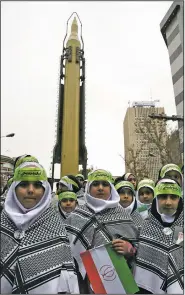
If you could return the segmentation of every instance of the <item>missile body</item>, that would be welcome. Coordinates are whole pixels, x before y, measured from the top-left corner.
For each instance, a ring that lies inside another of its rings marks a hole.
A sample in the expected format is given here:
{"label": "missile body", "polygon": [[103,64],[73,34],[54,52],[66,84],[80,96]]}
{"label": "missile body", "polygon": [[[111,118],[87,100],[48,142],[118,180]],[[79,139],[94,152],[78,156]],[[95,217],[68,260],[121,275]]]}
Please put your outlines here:
{"label": "missile body", "polygon": [[71,33],[67,42],[66,49],[65,71],[64,84],[64,96],[63,109],[62,130],[61,155],[61,177],[65,175],[70,174],[76,175],[78,173],[79,157],[79,132],[80,110],[80,67],[79,54],[81,46],[78,36],[78,25],[75,17],[71,27]]}

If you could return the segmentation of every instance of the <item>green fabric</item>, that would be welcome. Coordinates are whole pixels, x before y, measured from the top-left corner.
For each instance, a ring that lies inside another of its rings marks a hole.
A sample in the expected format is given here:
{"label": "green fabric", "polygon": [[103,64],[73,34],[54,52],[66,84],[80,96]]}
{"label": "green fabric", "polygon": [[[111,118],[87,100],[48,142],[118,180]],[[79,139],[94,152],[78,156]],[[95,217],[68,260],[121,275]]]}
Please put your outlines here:
{"label": "green fabric", "polygon": [[9,188],[14,180],[13,179],[13,178],[14,177],[12,177],[8,179],[7,184]]}
{"label": "green fabric", "polygon": [[156,185],[155,190],[155,194],[156,196],[161,195],[165,195],[163,194],[168,195],[166,194],[176,195],[180,197],[182,197],[182,192],[181,188],[178,184],[174,183],[160,183]]}
{"label": "green fabric", "polygon": [[100,169],[89,173],[88,176],[88,182],[99,181],[107,181],[111,183],[114,183],[114,180],[110,172],[109,172],[105,170]]}
{"label": "green fabric", "polygon": [[111,260],[115,268],[119,278],[126,292],[126,294],[133,294],[139,291],[139,288],[138,288],[130,269],[129,268],[125,259],[123,255],[119,254],[117,254],[115,250],[113,250],[112,246],[109,244],[105,245],[105,246]]}
{"label": "green fabric", "polygon": [[168,164],[164,166],[163,166],[160,173],[160,177],[163,178],[168,171],[172,171],[173,170],[179,172],[182,177],[182,175],[181,170],[179,166],[175,164]]}
{"label": "green fabric", "polygon": [[146,205],[142,205],[142,206],[137,208],[138,213],[139,212],[142,212],[148,210],[148,209]]}
{"label": "green fabric", "polygon": [[115,185],[115,188],[118,192],[119,189],[123,187],[128,188],[130,188],[134,195],[135,193],[134,187],[132,183],[128,181],[122,181],[120,182]]}
{"label": "green fabric", "polygon": [[47,180],[47,176],[45,170],[43,168],[35,167],[27,167],[19,168],[19,167],[15,169],[15,171],[13,179],[15,181],[45,181]]}
{"label": "green fabric", "polygon": [[34,162],[39,163],[37,159],[33,156],[24,156],[26,157],[22,157],[19,159],[18,160],[15,165],[15,169],[23,163],[28,162]]}
{"label": "green fabric", "polygon": [[77,174],[76,177],[83,178],[81,179],[85,180],[84,176],[81,174]]}
{"label": "green fabric", "polygon": [[77,200],[77,196],[76,195],[74,192],[63,192],[58,195],[58,199],[59,201],[63,199],[72,199]]}
{"label": "green fabric", "polygon": [[138,189],[138,192],[140,188],[147,187],[151,189],[152,189],[153,193],[155,189],[155,184],[153,180],[149,179],[144,179],[142,180],[138,183],[137,191]]}
{"label": "green fabric", "polygon": [[79,188],[77,183],[75,182],[67,176],[63,176],[61,179],[62,181],[63,179],[66,183],[71,184],[78,188]]}

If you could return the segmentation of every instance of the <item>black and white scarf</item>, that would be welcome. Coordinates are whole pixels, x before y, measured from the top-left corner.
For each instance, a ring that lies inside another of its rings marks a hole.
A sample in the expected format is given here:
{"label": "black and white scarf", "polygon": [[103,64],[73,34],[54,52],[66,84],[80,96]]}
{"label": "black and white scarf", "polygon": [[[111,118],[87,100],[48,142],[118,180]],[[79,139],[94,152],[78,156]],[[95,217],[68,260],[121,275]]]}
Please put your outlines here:
{"label": "black and white scarf", "polygon": [[77,279],[74,269],[74,265],[68,238],[64,227],[60,218],[56,213],[53,208],[49,207],[24,231],[18,230],[15,224],[10,219],[4,209],[1,216],[1,293],[28,294],[56,294],[60,292],[73,293],[78,293],[79,291]]}
{"label": "black and white scarf", "polygon": [[182,243],[177,243],[178,232],[183,232],[183,208],[182,199],[179,200],[179,204],[174,222],[170,223],[163,222],[160,215],[157,211],[156,206],[156,199],[154,199],[152,205],[151,212],[148,220],[145,220],[140,234],[138,250],[136,258],[135,279],[139,287],[156,294],[162,294],[166,293],[171,294],[183,294],[184,287],[183,278],[184,269],[183,264],[183,247]]}
{"label": "black and white scarf", "polygon": [[77,208],[70,216],[67,220],[66,229],[67,229],[71,245],[73,255],[77,262],[79,267],[79,271],[84,279],[86,272],[84,268],[80,257],[80,253],[85,251],[88,249],[102,245],[111,241],[116,238],[121,238],[128,241],[134,245],[137,243],[138,237],[138,230],[135,226],[129,214],[119,205],[114,208],[108,208],[96,213],[86,205],[84,205]]}

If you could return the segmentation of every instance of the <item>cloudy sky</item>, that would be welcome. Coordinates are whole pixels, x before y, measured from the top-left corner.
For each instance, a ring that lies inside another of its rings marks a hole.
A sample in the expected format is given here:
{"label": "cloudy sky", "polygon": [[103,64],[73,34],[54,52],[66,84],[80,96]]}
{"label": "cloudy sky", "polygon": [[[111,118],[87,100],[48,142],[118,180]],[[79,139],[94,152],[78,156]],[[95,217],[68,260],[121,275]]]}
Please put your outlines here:
{"label": "cloudy sky", "polygon": [[[1,153],[11,156],[16,156],[27,153],[35,155],[50,173],[52,150],[54,145],[55,131],[56,107],[58,96],[59,59],[62,52],[62,45],[66,30],[66,21],[74,10],[79,14],[83,27],[83,38],[85,47],[86,69],[86,143],[88,151],[88,164],[95,167],[108,169],[115,175],[124,174],[124,163],[119,154],[124,155],[123,122],[129,102],[147,100],[161,100],[157,105],[164,107],[167,114],[172,115],[176,112],[168,52],[160,31],[160,23],[173,1],[139,2],[46,2],[11,2],[1,2],[1,132],[1,136],[13,132],[17,135],[12,138],[2,138]],[[57,169],[56,176],[60,176]]]}

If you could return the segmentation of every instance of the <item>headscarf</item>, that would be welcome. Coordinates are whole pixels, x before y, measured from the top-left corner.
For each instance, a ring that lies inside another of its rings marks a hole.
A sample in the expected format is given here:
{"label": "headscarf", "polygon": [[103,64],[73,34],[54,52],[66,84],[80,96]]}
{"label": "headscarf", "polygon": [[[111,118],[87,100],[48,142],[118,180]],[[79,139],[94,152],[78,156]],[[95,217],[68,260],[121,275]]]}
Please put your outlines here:
{"label": "headscarf", "polygon": [[64,185],[68,188],[69,191],[74,191],[75,193],[79,191],[80,190],[79,183],[75,176],[69,175],[65,175],[67,176],[63,176],[59,182],[60,183]]}
{"label": "headscarf", "polygon": [[132,175],[135,176],[131,173],[126,173],[126,175],[125,173],[123,177],[126,182],[131,174]]}
{"label": "headscarf", "polygon": [[120,181],[122,182],[118,182],[115,186],[115,188],[117,191],[118,192],[120,188],[125,187],[123,188],[127,188],[131,190],[133,194],[133,199],[131,203],[128,207],[124,208],[124,210],[125,210],[130,214],[132,213],[135,203],[135,192],[134,187],[132,183],[128,181]]}
{"label": "headscarf", "polygon": [[83,180],[85,180],[84,176],[82,174],[78,174],[74,177],[78,177],[82,179]]}
{"label": "headscarf", "polygon": [[177,195],[179,198],[182,197],[182,191],[180,186],[173,180],[169,178],[165,178],[160,180],[159,180],[155,188],[155,193],[157,199],[156,206],[157,211],[161,217],[162,221],[170,223],[174,221],[176,211],[171,215],[167,215],[163,213],[160,213],[158,203],[158,199],[157,197],[160,195],[169,194],[173,195]]}
{"label": "headscarf", "polygon": [[70,191],[65,191],[67,192],[61,192],[58,196],[58,200],[60,201],[64,199],[70,199],[68,198],[73,199],[76,201],[77,201],[77,197],[75,193]]}
{"label": "headscarf", "polygon": [[[98,169],[93,171],[88,174],[88,180],[86,186],[85,197],[86,201],[86,205],[96,213],[109,208],[114,208],[118,206],[119,204],[120,199],[119,195],[116,190],[113,184],[114,181],[112,176],[110,172],[107,171],[102,169]],[[90,194],[90,187],[93,181],[107,181],[110,185],[111,189],[110,196],[108,200],[104,200],[92,197]]]}
{"label": "headscarf", "polygon": [[169,164],[168,164],[162,167],[159,174],[159,178],[164,178],[166,173],[169,171],[177,171],[181,176],[182,179],[182,173],[180,167],[178,165],[171,163]]}
{"label": "headscarf", "polygon": [[[47,176],[45,171],[42,166],[37,163],[23,163],[22,165],[15,169],[14,177],[13,178],[14,180],[9,188],[5,202],[4,209],[8,216],[14,223],[18,229],[22,230],[26,230],[47,208],[49,208],[51,201],[51,188],[47,180]],[[27,209],[20,203],[16,195],[15,188],[23,181],[40,181],[45,190],[42,198],[33,208]]]}
{"label": "headscarf", "polygon": [[[137,197],[137,201],[139,208],[141,205],[142,207],[144,203],[140,202],[139,195],[139,190],[144,187],[149,188],[152,190],[154,196],[155,198],[155,184],[153,180],[149,179],[145,179],[141,180],[138,184],[137,190],[138,190],[137,196],[136,199]],[[145,204],[148,210],[150,208],[152,203],[148,204]]]}
{"label": "headscarf", "polygon": [[14,170],[23,163],[26,162],[32,162],[39,163],[36,157],[29,155],[25,155],[27,154],[20,156],[16,158],[14,165]]}
{"label": "headscarf", "polygon": [[62,192],[58,195],[59,205],[60,209],[66,218],[70,216],[71,212],[68,212],[64,211],[60,204],[60,201],[64,199],[70,199],[68,198],[73,199],[76,201],[77,201],[77,197],[75,193],[70,191],[65,191],[67,192]]}

